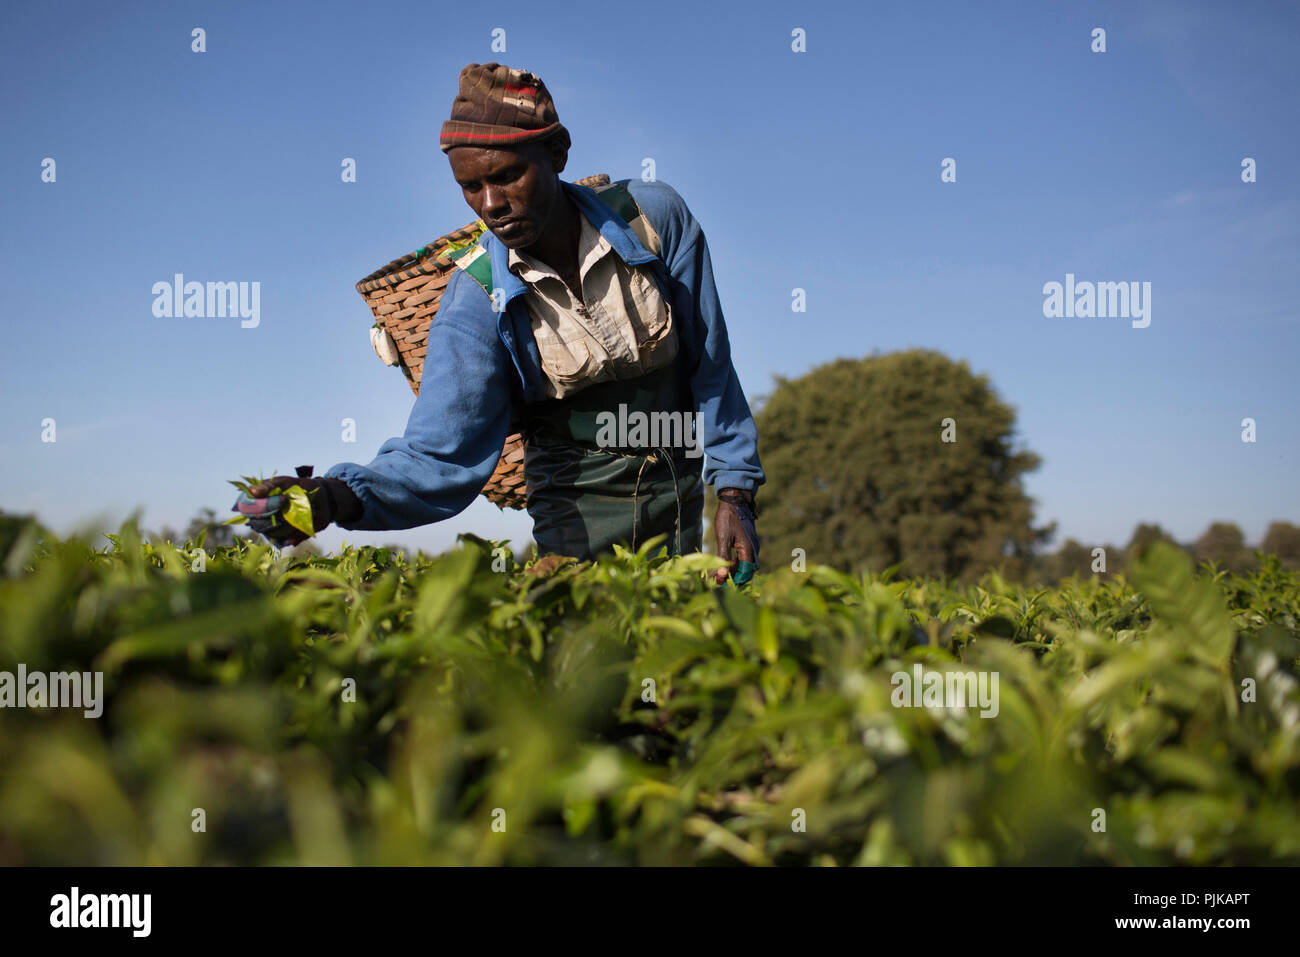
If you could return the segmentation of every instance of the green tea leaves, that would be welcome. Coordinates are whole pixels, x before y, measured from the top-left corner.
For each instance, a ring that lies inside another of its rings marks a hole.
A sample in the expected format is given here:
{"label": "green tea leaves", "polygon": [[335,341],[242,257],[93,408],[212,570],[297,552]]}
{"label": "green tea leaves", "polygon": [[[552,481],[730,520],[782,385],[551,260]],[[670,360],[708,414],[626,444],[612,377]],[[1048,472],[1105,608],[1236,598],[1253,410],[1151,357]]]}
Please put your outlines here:
{"label": "green tea leaves", "polygon": [[279,492],[288,498],[289,504],[283,513],[286,522],[307,536],[312,536],[316,533],[313,524],[311,504],[307,491],[300,486],[295,485]]}
{"label": "green tea leaves", "polygon": [[[303,558],[249,539],[209,550],[203,572],[191,562],[197,544],[155,545],[127,524],[104,544],[14,529],[0,582],[0,696],[20,663],[29,671],[102,672],[104,722],[29,707],[0,707],[0,845],[8,862],[41,865],[93,860],[106,864],[632,864],[677,865],[1300,864],[1297,781],[1300,777],[1300,576],[1269,563],[1253,576],[1199,574],[1182,555],[1153,547],[1127,579],[1115,575],[1031,590],[992,575],[973,585],[843,573],[820,566],[760,573],[744,591],[715,584],[716,556],[671,557],[655,543],[587,562],[549,556],[520,565],[499,542],[470,535],[439,557],[368,546]],[[310,491],[286,488],[283,520],[310,534]],[[207,808],[207,837],[192,840],[183,809]],[[1093,830],[1096,809],[1106,810],[1107,830]]]}

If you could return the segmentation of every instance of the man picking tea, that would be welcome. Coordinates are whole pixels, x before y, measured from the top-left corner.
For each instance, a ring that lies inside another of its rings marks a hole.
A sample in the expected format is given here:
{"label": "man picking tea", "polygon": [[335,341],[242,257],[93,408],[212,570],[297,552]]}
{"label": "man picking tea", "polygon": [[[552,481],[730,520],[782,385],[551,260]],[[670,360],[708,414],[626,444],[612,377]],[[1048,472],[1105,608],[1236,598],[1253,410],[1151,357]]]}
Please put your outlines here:
{"label": "man picking tea", "polygon": [[718,554],[728,559],[739,582],[758,565],[755,491],[765,480],[757,452],[755,424],[735,372],[705,236],[683,199],[664,182],[621,181],[596,190],[561,180],[571,141],[543,82],[533,74],[490,63],[466,65],[440,141],[465,200],[486,227],[477,244],[462,251],[428,333],[422,384],[403,436],[386,441],[370,464],[340,463],[321,478],[278,476],[249,488],[235,505],[256,530],[281,543],[296,544],[306,537],[285,521],[289,486],[301,485],[310,495],[313,529],[332,523],[351,530],[404,529],[446,519],[464,510],[492,477],[507,436],[518,430],[525,438],[526,503],[539,553],[591,558],[619,542],[631,547],[663,533],[673,554],[700,551],[705,484],[714,486],[719,501],[713,525]]}

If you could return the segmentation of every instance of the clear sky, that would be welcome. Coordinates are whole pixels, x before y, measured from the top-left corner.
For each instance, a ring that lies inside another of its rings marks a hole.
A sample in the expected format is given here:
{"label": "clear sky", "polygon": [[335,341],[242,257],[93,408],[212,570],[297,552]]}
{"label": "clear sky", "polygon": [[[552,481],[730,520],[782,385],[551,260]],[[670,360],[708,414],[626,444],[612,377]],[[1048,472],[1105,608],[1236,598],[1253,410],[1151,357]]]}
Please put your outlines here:
{"label": "clear sky", "polygon": [[[1041,520],[1084,542],[1125,542],[1137,521],[1154,521],[1188,541],[1215,519],[1235,520],[1256,544],[1270,519],[1299,521],[1300,177],[1297,173],[1300,9],[1287,2],[657,3],[493,4],[489,3],[5,3],[0,14],[0,306],[6,347],[0,353],[0,509],[35,512],[57,530],[113,525],[141,506],[145,528],[180,527],[202,506],[229,509],[235,476],[370,460],[384,439],[402,433],[413,399],[400,373],[381,364],[368,343],[369,313],[353,284],[383,263],[472,219],[437,144],[463,64],[497,60],[541,75],[574,139],[566,176],[638,177],[646,156],[688,202],[706,229],[739,374],[752,403],[771,390],[774,375],[796,376],[832,358],[924,346],[970,362],[1019,413],[1019,440],[1045,461],[1026,481]],[[179,272],[188,280],[261,282],[260,325],[244,329],[238,319],[155,318],[152,287]],[[1045,318],[1043,285],[1075,280],[1151,282],[1151,320]],[[481,500],[454,520],[405,532],[324,532],[319,544],[395,542],[441,551],[462,531],[526,542],[531,522]],[[342,418],[357,420],[357,443],[341,442]],[[806,289],[807,313],[791,312],[793,288]],[[340,181],[343,158],[356,159],[357,182]],[[1241,182],[1244,157],[1257,161],[1257,183]],[[1257,421],[1257,442],[1241,442],[1243,418]],[[945,157],[956,159],[957,182],[940,182]],[[1106,29],[1106,53],[1091,52],[1093,28]],[[206,30],[206,53],[191,52],[193,28]],[[56,442],[41,442],[44,418],[56,420]],[[56,160],[56,182],[41,181],[44,158]],[[794,29],[806,30],[806,53],[791,50]],[[492,51],[493,28],[505,29],[506,52]]]}

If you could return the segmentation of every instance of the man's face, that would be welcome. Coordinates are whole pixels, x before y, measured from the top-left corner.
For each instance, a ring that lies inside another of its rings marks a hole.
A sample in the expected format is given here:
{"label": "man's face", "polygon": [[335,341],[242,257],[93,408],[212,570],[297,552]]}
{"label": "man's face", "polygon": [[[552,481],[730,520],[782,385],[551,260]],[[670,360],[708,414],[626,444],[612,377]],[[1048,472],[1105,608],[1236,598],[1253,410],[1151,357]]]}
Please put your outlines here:
{"label": "man's face", "polygon": [[513,149],[496,149],[467,146],[456,146],[447,152],[454,177],[462,189],[465,200],[490,231],[509,248],[525,249],[534,244],[544,231],[562,196],[557,164],[562,168],[563,161],[548,144],[528,143]]}

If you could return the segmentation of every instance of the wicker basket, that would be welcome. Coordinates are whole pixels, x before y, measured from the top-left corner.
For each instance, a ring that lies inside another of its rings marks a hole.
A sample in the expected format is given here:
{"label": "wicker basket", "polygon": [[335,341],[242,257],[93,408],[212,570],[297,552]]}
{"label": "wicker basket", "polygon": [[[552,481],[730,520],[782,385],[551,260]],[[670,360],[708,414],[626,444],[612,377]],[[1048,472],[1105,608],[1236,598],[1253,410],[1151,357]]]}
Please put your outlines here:
{"label": "wicker basket", "polygon": [[[414,394],[418,395],[430,323],[438,309],[442,295],[456,267],[445,254],[451,244],[463,244],[476,240],[485,227],[482,221],[477,221],[440,237],[417,251],[395,259],[357,283],[356,287],[369,305],[378,326],[395,347],[384,361],[400,366]],[[481,493],[499,507],[519,509],[525,507],[524,448],[522,437],[517,432],[506,438],[497,467]],[[576,181],[580,185],[594,187],[610,183],[609,175],[599,174]],[[378,342],[375,349],[383,359],[387,343]]]}

